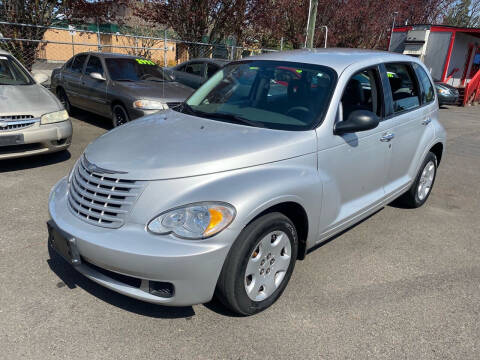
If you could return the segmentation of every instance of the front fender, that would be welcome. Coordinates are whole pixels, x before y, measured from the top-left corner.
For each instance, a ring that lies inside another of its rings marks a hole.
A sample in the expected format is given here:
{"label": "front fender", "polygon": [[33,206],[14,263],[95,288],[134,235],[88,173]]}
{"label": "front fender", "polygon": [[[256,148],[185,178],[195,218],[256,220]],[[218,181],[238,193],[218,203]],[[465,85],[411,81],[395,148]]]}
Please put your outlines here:
{"label": "front fender", "polygon": [[231,171],[194,177],[154,181],[150,182],[137,202],[128,220],[135,223],[146,224],[157,215],[172,208],[195,202],[208,201],[220,201],[230,203],[236,208],[237,214],[229,229],[233,235],[232,243],[245,226],[260,213],[275,205],[286,202],[294,202],[302,206],[308,216],[309,230],[307,241],[317,236],[318,222],[321,208],[322,184],[318,175],[316,165],[316,155],[314,153],[282,161]]}

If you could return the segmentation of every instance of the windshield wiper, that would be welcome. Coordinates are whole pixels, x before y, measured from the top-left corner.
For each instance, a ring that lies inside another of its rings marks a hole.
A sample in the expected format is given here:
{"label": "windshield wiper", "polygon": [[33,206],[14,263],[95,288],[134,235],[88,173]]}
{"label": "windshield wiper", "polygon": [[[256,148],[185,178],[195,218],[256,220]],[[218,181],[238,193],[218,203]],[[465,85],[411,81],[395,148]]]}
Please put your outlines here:
{"label": "windshield wiper", "polygon": [[135,80],[124,78],[126,79],[120,78],[122,79],[117,79],[114,81],[119,81],[123,82],[121,81],[130,82],[135,82]]}
{"label": "windshield wiper", "polygon": [[181,111],[188,114],[206,118],[215,119],[225,120],[232,123],[238,123],[254,127],[266,128],[263,123],[247,119],[243,117],[234,114],[228,113],[211,113],[198,110],[194,109],[185,102],[182,107]]}
{"label": "windshield wiper", "polygon": [[243,117],[234,114],[228,113],[210,113],[212,114],[206,113],[211,117],[226,120],[235,123],[239,123],[250,126],[264,128],[265,126],[263,123],[252,120],[247,119]]}

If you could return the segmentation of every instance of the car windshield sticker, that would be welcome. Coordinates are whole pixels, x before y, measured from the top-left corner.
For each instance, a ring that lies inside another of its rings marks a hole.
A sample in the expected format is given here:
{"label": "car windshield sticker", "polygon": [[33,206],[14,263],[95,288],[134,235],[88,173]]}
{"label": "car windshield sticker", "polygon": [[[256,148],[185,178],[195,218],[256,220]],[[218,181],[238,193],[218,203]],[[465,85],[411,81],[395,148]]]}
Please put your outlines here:
{"label": "car windshield sticker", "polygon": [[136,62],[143,65],[156,65],[153,61],[144,59],[136,59]]}

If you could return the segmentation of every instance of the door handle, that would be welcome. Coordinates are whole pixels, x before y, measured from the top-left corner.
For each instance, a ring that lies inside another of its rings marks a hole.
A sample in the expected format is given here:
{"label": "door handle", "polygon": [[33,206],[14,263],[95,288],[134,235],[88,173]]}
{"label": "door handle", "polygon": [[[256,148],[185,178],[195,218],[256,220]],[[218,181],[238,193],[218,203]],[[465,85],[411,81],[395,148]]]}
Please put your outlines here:
{"label": "door handle", "polygon": [[432,121],[431,118],[427,118],[422,121],[422,125],[427,125]]}
{"label": "door handle", "polygon": [[388,133],[384,135],[380,138],[381,143],[382,142],[388,142],[392,140],[395,136],[393,133]]}

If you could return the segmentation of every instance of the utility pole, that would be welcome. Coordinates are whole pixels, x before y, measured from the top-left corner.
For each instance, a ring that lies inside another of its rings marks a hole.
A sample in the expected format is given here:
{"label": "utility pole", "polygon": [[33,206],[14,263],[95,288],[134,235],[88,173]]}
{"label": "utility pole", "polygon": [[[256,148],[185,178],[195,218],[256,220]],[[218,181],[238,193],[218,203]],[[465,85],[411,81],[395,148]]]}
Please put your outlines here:
{"label": "utility pole", "polygon": [[317,14],[318,4],[318,0],[310,0],[309,13],[307,25],[307,34],[305,46],[309,48],[313,48],[314,40],[315,26]]}

